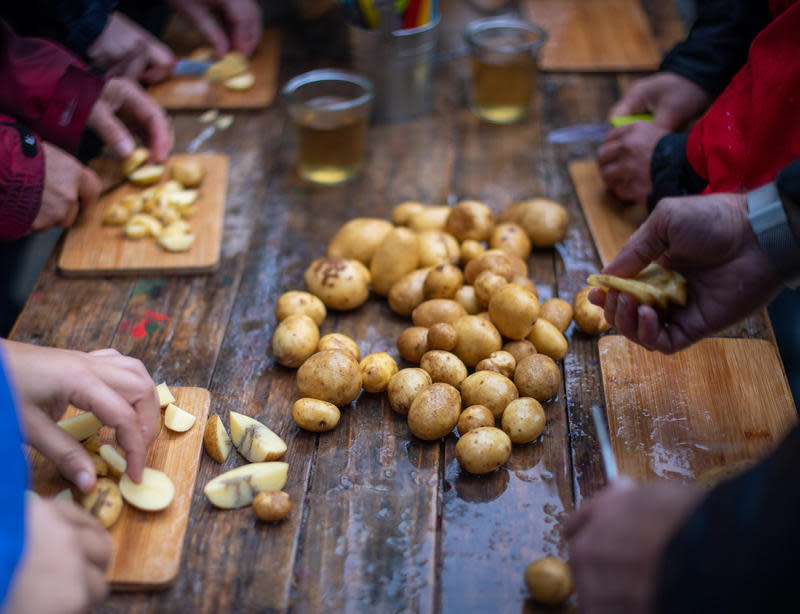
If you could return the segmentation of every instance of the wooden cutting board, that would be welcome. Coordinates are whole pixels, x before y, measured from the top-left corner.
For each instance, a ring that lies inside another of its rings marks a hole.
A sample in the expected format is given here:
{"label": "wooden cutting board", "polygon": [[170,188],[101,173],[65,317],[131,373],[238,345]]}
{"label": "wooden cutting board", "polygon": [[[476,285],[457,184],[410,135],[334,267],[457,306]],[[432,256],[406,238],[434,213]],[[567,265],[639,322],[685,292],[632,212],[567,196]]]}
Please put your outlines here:
{"label": "wooden cutting board", "polygon": [[274,99],[276,91],[281,44],[281,35],[278,29],[265,30],[254,53],[250,59],[250,69],[255,77],[255,84],[246,91],[230,91],[220,82],[210,82],[201,77],[174,77],[149,87],[147,92],[166,109],[175,110],[206,109],[210,108],[225,109],[243,109],[262,108],[268,106]]}
{"label": "wooden cutting board", "polygon": [[607,191],[595,160],[578,160],[569,163],[569,171],[602,263],[604,267],[613,259],[630,236],[648,216],[645,203],[624,203]]}
{"label": "wooden cutting board", "polygon": [[761,457],[776,446],[797,420],[795,405],[775,346],[766,340],[716,338],[706,339],[676,354],[668,356],[649,351],[621,336],[614,335],[601,338],[598,343],[611,439],[622,473],[639,480],[672,478],[694,480],[713,468]]}
{"label": "wooden cutting board", "polygon": [[66,235],[58,264],[60,271],[67,276],[96,276],[118,274],[193,274],[213,271],[219,264],[227,186],[228,156],[216,154],[176,154],[166,164],[165,181],[173,161],[181,159],[198,159],[206,169],[206,174],[198,189],[197,212],[189,221],[196,240],[187,252],[173,253],[165,251],[151,238],[132,240],[124,238],[121,226],[102,226],[102,219],[106,207],[128,194],[139,192],[144,189],[126,183],[102,196],[96,205],[83,211]]}
{"label": "wooden cutting board", "polygon": [[522,5],[523,13],[527,19],[544,27],[548,34],[548,40],[542,49],[539,65],[542,70],[551,71],[649,71],[658,69],[662,53],[638,0],[523,0]]}
{"label": "wooden cutting board", "polygon": [[[106,576],[114,590],[145,590],[167,588],[177,577],[201,453],[203,435],[210,405],[210,394],[207,389],[190,387],[170,388],[179,407],[194,414],[197,418],[193,427],[185,433],[174,433],[163,427],[156,440],[150,448],[146,457],[146,465],[164,472],[171,478],[175,486],[175,496],[169,507],[160,512],[143,512],[125,504],[120,518],[110,529],[112,544],[112,557]],[[43,496],[51,496],[70,486],[51,462],[35,451],[31,451],[32,474],[31,489]],[[104,426],[100,432],[102,443],[115,443],[113,430]],[[64,417],[76,414],[77,410],[70,407]],[[78,495],[77,489],[73,488],[73,495]]]}

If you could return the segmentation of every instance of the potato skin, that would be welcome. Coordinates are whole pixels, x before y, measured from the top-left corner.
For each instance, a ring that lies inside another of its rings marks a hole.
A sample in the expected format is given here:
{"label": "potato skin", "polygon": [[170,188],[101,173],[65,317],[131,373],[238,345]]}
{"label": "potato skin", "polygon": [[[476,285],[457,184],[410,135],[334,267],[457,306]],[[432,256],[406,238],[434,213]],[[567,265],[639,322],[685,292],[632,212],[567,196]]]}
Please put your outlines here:
{"label": "potato skin", "polygon": [[517,284],[509,283],[494,292],[488,302],[488,309],[490,317],[500,333],[509,339],[516,340],[524,339],[531,331],[540,313],[540,305],[537,297],[529,290]]}
{"label": "potato skin", "polygon": [[360,349],[355,341],[350,337],[341,333],[329,333],[320,338],[317,348],[317,352],[328,350],[340,350],[349,354],[357,361],[361,361],[361,354]]}
{"label": "potato skin", "polygon": [[82,497],[81,504],[84,508],[96,518],[104,528],[110,528],[118,519],[122,511],[122,498],[119,487],[115,481],[109,478],[101,477],[97,479],[96,484],[93,490]]}
{"label": "potato skin", "polygon": [[391,223],[386,220],[378,218],[354,218],[344,224],[333,237],[327,247],[326,256],[347,258],[357,260],[368,266],[378,245],[394,227]]}
{"label": "potato skin", "polygon": [[411,431],[417,438],[428,441],[440,439],[450,433],[457,424],[461,407],[461,398],[458,390],[446,383],[433,383],[418,394],[410,406],[408,416],[408,424]]}
{"label": "potato skin", "polygon": [[297,388],[300,397],[308,397],[329,402],[338,407],[344,406],[356,399],[361,391],[362,379],[358,364],[350,354],[336,350],[324,350],[313,355],[303,363],[297,373]]}
{"label": "potato skin", "polygon": [[470,239],[478,241],[484,241],[488,239],[494,226],[491,209],[480,201],[465,200],[457,203],[451,210],[446,223],[445,229],[460,241]]}
{"label": "potato skin", "polygon": [[174,162],[170,171],[170,177],[180,183],[186,188],[192,188],[199,185],[204,177],[205,173],[205,169],[199,161],[191,159],[183,160],[178,159]]}
{"label": "potato skin", "polygon": [[518,363],[514,376],[514,382],[521,396],[531,397],[541,402],[557,396],[561,383],[561,372],[556,363],[548,356],[537,353],[524,358]]}
{"label": "potato skin", "polygon": [[450,351],[455,345],[457,341],[457,330],[449,323],[440,322],[435,324],[428,328],[428,336],[427,334],[428,348],[431,350],[437,350]]}
{"label": "potato skin", "polygon": [[566,300],[559,298],[551,298],[544,302],[541,306],[539,317],[551,322],[561,333],[565,332],[571,323],[573,315],[573,308]]}
{"label": "potato skin", "polygon": [[588,294],[591,288],[587,286],[580,291],[573,299],[574,318],[576,325],[584,332],[591,335],[598,335],[610,329],[611,325],[605,320],[603,308],[593,304],[588,299]]}
{"label": "potato skin", "polygon": [[514,271],[510,254],[498,250],[490,250],[469,261],[466,265],[464,271],[465,282],[468,284],[473,284],[480,273],[484,271],[489,270],[509,281],[514,275]]}
{"label": "potato skin", "polygon": [[419,243],[416,233],[406,228],[398,227],[390,231],[376,248],[370,264],[370,269],[372,285],[376,293],[382,296],[386,296],[394,284],[404,275],[416,269],[419,263]]}
{"label": "potato skin", "polygon": [[412,216],[424,210],[427,207],[422,203],[415,201],[406,201],[395,206],[391,214],[392,223],[397,226],[407,226],[409,223]]}
{"label": "potato skin", "polygon": [[428,350],[427,342],[428,328],[418,326],[414,326],[406,329],[399,335],[396,343],[400,355],[406,360],[413,363],[419,363],[423,354]]}
{"label": "potato skin", "polygon": [[424,293],[424,287],[427,276],[431,269],[429,268],[422,268],[407,273],[392,285],[387,296],[390,309],[399,315],[404,316],[410,316],[414,309],[418,306],[425,300]]}
{"label": "potato skin", "polygon": [[525,231],[535,248],[551,247],[565,236],[568,224],[568,215],[566,209],[556,201],[540,198],[536,198],[519,203],[519,219],[515,220]]}
{"label": "potato skin", "polygon": [[396,362],[392,356],[385,352],[377,352],[366,355],[361,361],[359,365],[362,376],[362,386],[367,393],[377,393],[385,391],[391,378],[398,372],[398,367]]}
{"label": "potato skin", "polygon": [[463,315],[452,323],[457,332],[458,338],[456,345],[452,351],[457,356],[469,367],[473,367],[481,360],[489,356],[492,352],[502,349],[502,337],[495,327],[489,320],[477,315]]}
{"label": "potato skin", "polygon": [[570,568],[565,562],[550,556],[546,556],[531,563],[526,567],[524,575],[525,583],[532,597],[535,601],[554,606],[559,605],[566,601],[575,589]]}
{"label": "potato skin", "polygon": [[457,291],[454,296],[453,299],[462,306],[467,314],[474,315],[481,311],[482,307],[478,299],[474,286],[470,285],[462,285]]}
{"label": "potato skin", "polygon": [[342,258],[318,258],[309,266],[304,275],[305,284],[310,292],[320,298],[328,308],[345,311],[355,309],[364,303],[369,296],[368,279],[360,262],[355,260]]}
{"label": "potato skin", "polygon": [[459,418],[457,425],[457,430],[460,436],[462,436],[471,430],[482,427],[495,425],[495,418],[491,410],[484,406],[480,405],[472,405],[463,410]]}
{"label": "potato skin", "polygon": [[459,260],[461,265],[465,266],[472,260],[481,256],[486,250],[481,242],[469,239],[462,242],[460,247]]}
{"label": "potato skin", "polygon": [[337,406],[331,403],[317,399],[311,398],[301,398],[294,403],[292,411],[292,417],[295,423],[301,428],[307,431],[316,432],[323,432],[332,430],[338,423],[341,417],[341,413]]}
{"label": "potato skin", "polygon": [[483,474],[492,472],[503,465],[508,459],[511,453],[512,445],[508,435],[500,429],[493,426],[486,426],[473,429],[460,438],[455,447],[456,457],[462,469],[473,474]]}
{"label": "potato skin", "polygon": [[532,248],[531,242],[523,228],[517,224],[512,222],[507,222],[496,225],[489,239],[489,245],[491,249],[498,249],[515,255],[523,260],[527,260],[530,255]]}
{"label": "potato skin", "polygon": [[509,283],[507,279],[489,270],[480,273],[474,281],[473,285],[478,302],[482,308],[487,308],[492,296],[502,288]]}
{"label": "potato skin", "polygon": [[255,515],[261,520],[265,522],[276,522],[284,519],[291,512],[292,506],[288,493],[281,491],[265,491],[257,494],[253,501],[252,505]]}
{"label": "potato skin", "polygon": [[300,314],[292,314],[279,323],[273,334],[272,341],[273,355],[280,364],[289,367],[298,367],[315,352],[319,341],[319,331],[317,325],[313,319],[306,315]]}
{"label": "potato skin", "polygon": [[408,414],[409,409],[414,400],[421,390],[432,384],[432,380],[429,374],[424,370],[420,368],[409,368],[398,371],[390,380],[387,389],[388,398],[391,408],[397,413],[405,415]]}
{"label": "potato skin", "polygon": [[423,288],[424,299],[428,300],[438,298],[452,299],[456,292],[463,284],[463,274],[459,268],[451,264],[441,264],[432,268],[425,280]]}
{"label": "potato skin", "polygon": [[516,360],[512,354],[504,350],[500,350],[492,353],[489,357],[482,360],[475,366],[475,371],[494,371],[508,378],[512,378],[516,367]]}
{"label": "potato skin", "polygon": [[421,210],[411,215],[408,222],[408,226],[414,231],[421,232],[428,230],[444,231],[447,219],[450,213],[450,207],[446,205],[434,205],[430,206],[426,206]]}
{"label": "potato skin", "polygon": [[522,339],[522,340],[506,342],[503,346],[503,350],[512,354],[517,364],[524,358],[529,355],[537,353],[534,344],[527,339]]}
{"label": "potato skin", "polygon": [[457,389],[467,376],[467,369],[463,362],[456,356],[450,352],[438,350],[429,350],[420,358],[420,367],[429,373],[433,382],[446,382]]}
{"label": "potato skin", "polygon": [[546,423],[545,413],[540,403],[535,399],[528,397],[523,397],[511,401],[503,411],[501,423],[502,430],[507,434],[513,443],[518,444],[528,443],[539,437],[543,431]]}
{"label": "potato skin", "polygon": [[442,264],[455,264],[459,261],[460,253],[460,247],[457,240],[453,236],[446,232],[439,230],[425,230],[418,233],[419,245],[419,267],[433,267]]}
{"label": "potato skin", "polygon": [[467,314],[462,305],[450,299],[433,299],[425,301],[415,308],[412,313],[412,320],[415,326],[422,326],[427,328],[439,322],[451,323]]}
{"label": "potato skin", "polygon": [[565,337],[557,327],[547,320],[540,318],[535,322],[531,331],[527,338],[531,341],[536,348],[538,353],[544,354],[555,360],[562,360],[568,351],[568,343]]}
{"label": "potato skin", "polygon": [[302,291],[289,291],[280,296],[276,304],[275,311],[276,319],[280,322],[290,315],[297,314],[301,314],[306,315],[312,318],[318,326],[321,325],[327,313],[324,302],[316,296],[308,292]]}
{"label": "potato skin", "polygon": [[461,384],[461,393],[464,405],[468,406],[475,405],[483,405],[491,410],[495,418],[500,418],[507,405],[519,396],[517,388],[510,379],[498,373],[491,371],[478,371],[468,376]]}

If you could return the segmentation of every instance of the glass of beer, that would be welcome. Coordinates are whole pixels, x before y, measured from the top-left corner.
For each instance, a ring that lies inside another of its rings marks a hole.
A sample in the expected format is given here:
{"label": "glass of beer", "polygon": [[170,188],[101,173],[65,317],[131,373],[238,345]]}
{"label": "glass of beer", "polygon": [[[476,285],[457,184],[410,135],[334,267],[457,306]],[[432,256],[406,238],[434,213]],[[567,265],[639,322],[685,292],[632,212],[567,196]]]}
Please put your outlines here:
{"label": "glass of beer", "polygon": [[483,120],[498,124],[509,124],[519,121],[528,113],[537,82],[538,68],[537,61],[539,51],[546,39],[546,33],[540,26],[512,17],[503,16],[477,20],[468,24],[464,34],[470,53],[472,76],[470,103],[475,114]]}
{"label": "glass of beer", "polygon": [[348,71],[329,69],[319,69],[302,74],[290,80],[282,90],[292,120],[296,129],[298,156],[298,172],[303,179],[317,184],[334,185],[344,182],[358,174],[362,167],[372,100],[375,93],[371,82],[363,76]]}

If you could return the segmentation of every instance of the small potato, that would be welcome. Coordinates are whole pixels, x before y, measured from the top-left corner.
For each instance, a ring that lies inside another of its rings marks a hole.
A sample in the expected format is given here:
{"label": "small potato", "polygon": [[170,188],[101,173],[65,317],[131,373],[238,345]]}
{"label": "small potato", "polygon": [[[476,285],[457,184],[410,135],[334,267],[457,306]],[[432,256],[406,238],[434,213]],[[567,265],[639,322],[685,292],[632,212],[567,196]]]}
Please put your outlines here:
{"label": "small potato", "polygon": [[84,508],[97,519],[104,528],[110,528],[118,519],[122,511],[122,499],[119,487],[116,482],[109,478],[98,478],[94,489],[82,497],[81,503]]}
{"label": "small potato", "polygon": [[325,306],[321,299],[311,293],[303,291],[289,291],[280,296],[276,304],[275,311],[276,319],[280,322],[290,315],[297,314],[303,314],[309,316],[319,327],[327,314]]}
{"label": "small potato", "polygon": [[508,378],[512,378],[516,367],[516,360],[513,355],[505,351],[501,350],[492,353],[489,357],[482,360],[476,365],[475,370],[480,371],[484,370],[489,371],[493,371],[501,374]]}
{"label": "small potato", "polygon": [[437,323],[428,328],[427,343],[429,350],[437,350],[450,351],[456,345],[457,339],[457,334],[456,330],[451,324],[445,323]]}
{"label": "small potato", "polygon": [[457,264],[460,254],[460,248],[457,240],[451,234],[438,230],[427,230],[422,231],[418,234],[419,244],[420,267],[431,267],[443,264]]}
{"label": "small potato", "polygon": [[531,243],[524,229],[516,223],[511,222],[496,225],[489,239],[489,245],[491,249],[497,249],[511,253],[524,260],[529,257],[532,249]]}
{"label": "small potato", "polygon": [[328,350],[338,350],[343,351],[351,355],[356,361],[360,362],[361,358],[361,354],[360,349],[355,341],[350,337],[341,333],[329,333],[320,338],[317,348],[317,352]]}
{"label": "small potato", "polygon": [[451,210],[446,223],[446,230],[460,241],[471,239],[479,241],[488,240],[494,226],[491,209],[480,201],[463,200],[456,204]]}
{"label": "small potato", "polygon": [[340,407],[344,406],[356,399],[361,391],[362,378],[358,363],[348,353],[335,350],[326,350],[314,354],[306,360],[298,370],[296,379],[299,396],[312,398],[326,401]]}
{"label": "small potato", "polygon": [[452,299],[456,292],[463,284],[463,274],[459,268],[451,264],[440,264],[431,269],[425,280],[423,288],[423,292],[425,300],[440,298]]}
{"label": "small potato", "polygon": [[525,231],[534,247],[551,247],[565,236],[568,224],[568,215],[566,209],[561,205],[551,200],[540,198],[520,202],[519,217],[516,221]]}
{"label": "small potato", "polygon": [[174,161],[170,170],[170,177],[186,188],[192,188],[198,186],[202,181],[205,174],[205,170],[202,164],[195,159],[179,159]]}
{"label": "small potato", "polygon": [[531,279],[526,276],[514,275],[510,281],[510,283],[514,283],[523,287],[531,291],[538,299],[539,295],[538,293],[538,289],[535,284]]}
{"label": "small potato", "polygon": [[341,413],[337,406],[328,402],[313,398],[302,398],[295,402],[292,409],[292,418],[299,427],[307,431],[316,432],[324,432],[332,430],[338,423],[341,417]]}
{"label": "small potato", "polygon": [[265,522],[276,522],[284,519],[292,511],[292,504],[288,493],[281,491],[264,491],[257,494],[254,499],[252,504],[254,512],[259,519]]}
{"label": "small potato", "polygon": [[424,287],[425,281],[431,268],[422,268],[407,273],[391,286],[387,297],[390,309],[399,315],[404,316],[410,316],[414,309],[418,306],[425,300],[424,293]]}
{"label": "small potato", "polygon": [[396,342],[399,353],[406,360],[413,363],[419,363],[423,354],[428,350],[427,341],[428,329],[424,327],[414,326],[406,329],[400,334]]}
{"label": "small potato", "polygon": [[610,329],[611,325],[605,320],[603,308],[593,304],[588,299],[588,293],[592,287],[588,286],[580,291],[574,298],[573,302],[574,314],[574,319],[577,326],[584,332],[591,335],[598,335]]}
{"label": "small potato", "polygon": [[473,282],[473,286],[475,290],[476,297],[479,303],[483,308],[487,307],[493,295],[502,288],[509,283],[507,279],[489,270],[480,273]]}
{"label": "small potato", "polygon": [[559,360],[563,359],[567,352],[568,346],[567,340],[558,328],[550,322],[541,318],[535,322],[531,331],[527,338],[531,341],[536,348],[538,353],[544,354],[555,360]]}
{"label": "small potato", "polygon": [[126,176],[130,175],[133,171],[143,165],[150,157],[150,152],[147,148],[141,147],[137,147],[122,161],[122,174]]}
{"label": "small potato", "polygon": [[539,317],[551,322],[561,333],[564,333],[571,323],[573,315],[573,308],[568,302],[560,298],[552,298],[542,303]]}
{"label": "small potato", "polygon": [[462,266],[466,266],[471,261],[481,256],[486,251],[483,245],[478,241],[470,239],[463,241],[460,247],[460,252],[459,259]]}
{"label": "small potato", "polygon": [[443,382],[449,384],[457,389],[467,377],[467,369],[463,362],[456,356],[449,352],[438,350],[431,350],[422,355],[420,362],[420,367],[429,373],[433,382]]}
{"label": "small potato", "polygon": [[318,258],[309,266],[304,275],[305,284],[310,292],[320,298],[328,308],[345,311],[355,309],[364,303],[369,296],[368,281],[360,261],[342,258]]}
{"label": "small potato", "polygon": [[109,475],[109,467],[106,461],[96,453],[91,453],[90,457],[94,466],[95,471],[96,475],[101,477]]}
{"label": "small potato", "polygon": [[518,398],[519,394],[515,385],[510,379],[498,373],[491,371],[477,371],[465,379],[461,384],[461,395],[465,406],[476,405],[482,405],[490,409],[496,418],[500,418],[509,403]]}
{"label": "small potato", "polygon": [[537,297],[529,290],[517,284],[508,283],[492,293],[488,306],[490,318],[502,335],[513,340],[521,340],[529,335],[540,313],[540,305]]}
{"label": "small potato", "polygon": [[377,393],[385,391],[391,378],[398,372],[398,367],[396,362],[392,356],[385,352],[379,352],[366,355],[361,361],[359,365],[362,376],[362,386],[367,393]]}
{"label": "small potato", "polygon": [[421,440],[431,441],[439,439],[450,433],[457,424],[461,408],[461,398],[457,389],[447,383],[434,383],[419,392],[409,408],[408,419],[408,424],[412,433]]}
{"label": "small potato", "polygon": [[507,433],[512,442],[516,444],[528,443],[539,437],[543,431],[546,423],[545,413],[538,400],[528,397],[523,397],[511,401],[503,412],[501,423],[503,431]]}
{"label": "small potato", "polygon": [[412,311],[412,320],[415,326],[429,327],[440,322],[450,323],[467,314],[460,304],[451,299],[432,299],[423,302]]}
{"label": "small potato", "polygon": [[467,314],[474,315],[480,312],[482,308],[476,294],[474,286],[470,285],[463,285],[458,289],[453,298],[458,303],[463,306]]}
{"label": "small potato", "polygon": [[393,285],[406,274],[416,269],[419,264],[419,243],[416,233],[406,228],[400,227],[389,231],[376,248],[370,264],[373,290],[381,296],[386,296]]}
{"label": "small potato", "polygon": [[536,353],[536,348],[529,340],[525,339],[521,340],[508,342],[503,346],[503,350],[512,354],[517,364],[524,358],[529,355]]}
{"label": "small potato", "polygon": [[514,276],[514,269],[511,255],[497,250],[490,250],[471,260],[467,263],[464,270],[465,280],[466,284],[473,284],[478,275],[484,271],[489,270],[503,277],[508,281]]}
{"label": "small potato", "polygon": [[474,367],[481,360],[491,355],[491,353],[501,349],[502,345],[502,338],[498,330],[489,320],[476,315],[465,315],[452,322],[457,334],[457,342],[452,351],[469,367]]}
{"label": "small potato", "polygon": [[459,436],[463,436],[468,432],[477,428],[495,425],[495,418],[492,412],[487,407],[480,405],[473,405],[466,408],[460,415],[457,425],[457,429]]}
{"label": "small potato", "polygon": [[397,226],[408,226],[411,218],[415,214],[423,211],[426,207],[423,203],[412,201],[406,201],[395,206],[392,212],[391,217],[392,223]]}
{"label": "small potato", "polygon": [[391,408],[397,413],[405,415],[408,414],[409,409],[414,400],[421,390],[432,384],[432,380],[428,372],[420,368],[408,368],[398,371],[390,380],[387,389],[388,398]]}
{"label": "small potato", "polygon": [[419,232],[430,230],[444,231],[447,219],[449,216],[451,208],[445,204],[440,206],[427,206],[423,209],[411,215],[409,219],[408,226],[413,230]]}
{"label": "small potato", "polygon": [[455,447],[456,457],[462,469],[473,474],[484,474],[492,472],[503,465],[508,459],[511,453],[512,445],[508,435],[500,429],[493,426],[477,427],[468,432],[459,439]]}
{"label": "small potato", "polygon": [[514,382],[521,396],[526,397],[531,397],[541,402],[557,396],[561,383],[561,372],[556,363],[550,357],[543,354],[533,354],[522,359],[517,365],[514,376]]}
{"label": "small potato", "polygon": [[574,590],[574,585],[571,572],[567,563],[550,556],[546,556],[531,563],[525,569],[524,579],[532,599],[541,603],[554,606],[560,605],[568,599]]}
{"label": "small potato", "polygon": [[294,314],[288,316],[278,324],[273,334],[272,341],[273,354],[279,363],[288,367],[299,367],[310,356],[316,351],[319,341],[319,332],[316,322],[309,316],[302,314]]}
{"label": "small potato", "polygon": [[328,245],[326,252],[326,257],[355,259],[369,266],[375,251],[377,247],[385,237],[394,227],[390,222],[377,218],[354,218],[343,225],[334,236]]}

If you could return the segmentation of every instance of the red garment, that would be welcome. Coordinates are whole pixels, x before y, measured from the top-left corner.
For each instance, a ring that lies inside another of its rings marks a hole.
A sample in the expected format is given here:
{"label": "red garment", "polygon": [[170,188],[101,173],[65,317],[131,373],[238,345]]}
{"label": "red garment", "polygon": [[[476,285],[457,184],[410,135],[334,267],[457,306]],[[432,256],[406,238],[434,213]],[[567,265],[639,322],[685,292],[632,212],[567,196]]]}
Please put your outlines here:
{"label": "red garment", "polygon": [[747,191],[772,181],[779,170],[790,162],[800,157],[800,1],[784,2],[772,0],[771,7],[775,19],[753,40],[746,63],[691,131],[686,148],[687,157],[695,171],[710,183],[704,192]]}
{"label": "red garment", "polygon": [[44,153],[41,141],[24,128],[18,125],[11,116],[0,115],[0,241],[16,240],[27,233],[40,208],[43,189],[44,167]]}

